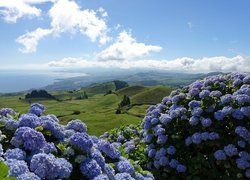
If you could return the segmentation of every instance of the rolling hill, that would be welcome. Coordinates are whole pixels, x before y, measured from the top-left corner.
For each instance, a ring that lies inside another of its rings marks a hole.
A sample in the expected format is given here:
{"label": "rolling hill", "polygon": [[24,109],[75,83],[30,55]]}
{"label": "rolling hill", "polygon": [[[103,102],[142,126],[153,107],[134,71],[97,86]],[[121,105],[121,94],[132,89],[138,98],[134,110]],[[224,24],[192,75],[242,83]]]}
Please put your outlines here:
{"label": "rolling hill", "polygon": [[[153,86],[149,87],[143,86],[131,86],[127,87],[126,83],[122,82],[123,88],[120,90],[114,80],[107,82],[93,84],[87,87],[75,90],[59,91],[50,91],[49,93],[53,95],[56,99],[44,99],[39,98],[31,99],[30,102],[24,99],[26,93],[21,93],[14,95],[5,95],[0,97],[0,108],[7,107],[13,108],[19,112],[26,113],[30,104],[30,103],[37,102],[44,104],[48,110],[44,112],[47,114],[53,113],[59,117],[60,123],[65,124],[69,121],[75,119],[81,119],[87,124],[89,133],[95,135],[100,135],[104,132],[122,125],[135,124],[141,121],[141,117],[136,115],[143,116],[150,104],[154,104],[160,101],[164,96],[168,95],[173,88],[162,86]],[[120,114],[115,114],[116,110],[124,95],[128,95],[131,100],[132,105],[127,112]],[[79,96],[85,92],[88,94],[89,99],[78,99]],[[108,90],[112,90],[112,94],[106,94]]]}

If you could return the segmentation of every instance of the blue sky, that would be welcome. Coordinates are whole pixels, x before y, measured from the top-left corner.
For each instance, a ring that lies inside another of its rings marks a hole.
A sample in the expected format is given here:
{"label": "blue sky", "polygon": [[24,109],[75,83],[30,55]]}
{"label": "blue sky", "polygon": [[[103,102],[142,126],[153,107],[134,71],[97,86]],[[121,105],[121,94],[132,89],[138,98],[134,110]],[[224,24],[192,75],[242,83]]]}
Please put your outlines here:
{"label": "blue sky", "polygon": [[[250,10],[250,0],[213,0],[207,1],[188,0],[190,1],[180,0],[130,0],[126,1],[116,0],[11,0],[0,2],[0,31],[1,35],[0,48],[0,62],[2,68],[48,68],[52,67],[67,68],[80,67],[84,68],[93,67],[101,67],[106,68],[110,66],[126,68],[140,67],[147,68],[161,68],[191,71],[213,71],[217,70],[224,71],[249,71],[250,63]],[[213,65],[218,62],[218,67]],[[201,70],[201,65],[206,66]]]}

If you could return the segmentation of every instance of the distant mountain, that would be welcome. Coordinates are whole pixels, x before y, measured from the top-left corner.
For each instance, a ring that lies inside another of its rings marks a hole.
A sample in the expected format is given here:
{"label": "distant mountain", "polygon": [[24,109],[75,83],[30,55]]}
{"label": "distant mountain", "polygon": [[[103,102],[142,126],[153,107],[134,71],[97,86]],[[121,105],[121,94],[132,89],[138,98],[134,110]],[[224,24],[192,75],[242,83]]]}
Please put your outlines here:
{"label": "distant mountain", "polygon": [[205,76],[210,75],[221,74],[220,72],[216,72],[207,74],[198,73],[200,74],[178,73],[158,71],[146,71],[144,72],[135,73],[127,74],[117,74],[117,75],[113,73],[109,75],[108,73],[101,75],[100,74],[96,75],[93,74],[88,76],[78,77],[71,78],[58,80],[58,81],[50,85],[45,87],[44,89],[51,91],[58,90],[69,90],[82,88],[90,86],[97,83],[103,83],[109,81],[114,81],[118,79],[126,82],[130,85],[154,86],[159,85],[169,86],[176,87],[181,87],[189,84],[194,81],[198,79],[204,78]]}

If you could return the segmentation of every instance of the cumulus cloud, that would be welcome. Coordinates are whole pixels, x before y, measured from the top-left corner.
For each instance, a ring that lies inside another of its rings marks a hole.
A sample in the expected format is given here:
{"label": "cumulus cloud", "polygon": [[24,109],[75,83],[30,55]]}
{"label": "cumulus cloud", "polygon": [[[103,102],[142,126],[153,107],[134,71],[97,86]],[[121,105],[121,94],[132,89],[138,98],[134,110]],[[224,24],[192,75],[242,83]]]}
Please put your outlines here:
{"label": "cumulus cloud", "polygon": [[[107,36],[106,34],[108,29],[105,21],[104,16],[106,17],[107,15],[106,11],[102,8],[96,11],[87,9],[83,10],[81,10],[80,6],[76,3],[74,1],[64,0],[58,0],[49,11],[49,15],[52,19],[51,24],[52,29],[57,33],[66,32],[79,32],[87,36],[94,42],[99,38],[102,39]],[[102,13],[100,14],[96,13],[98,12]],[[102,42],[103,44],[103,39]]]}
{"label": "cumulus cloud", "polygon": [[37,17],[41,15],[42,10],[38,8],[34,5],[38,4],[52,1],[54,0],[1,0],[0,3],[0,16],[7,22],[12,23],[16,23],[16,22],[19,18],[26,17]]}
{"label": "cumulus cloud", "polygon": [[96,59],[102,61],[117,60],[121,61],[142,58],[149,54],[151,52],[159,52],[162,48],[163,47],[151,45],[147,45],[143,43],[138,43],[135,38],[132,37],[131,33],[129,33],[125,31],[124,31],[119,34],[119,35],[115,43],[111,45],[98,54],[97,53]]}
{"label": "cumulus cloud", "polygon": [[29,32],[19,37],[16,41],[24,46],[24,47],[19,50],[24,53],[28,53],[35,52],[38,44],[38,41],[46,36],[47,36],[52,33],[52,30],[50,29],[45,29],[39,28],[32,32]]}
{"label": "cumulus cloud", "polygon": [[[92,42],[98,42],[102,45],[108,42],[111,38],[107,35],[108,29],[105,18],[108,16],[107,12],[102,8],[100,8],[96,11],[88,9],[81,10],[81,8],[75,1],[67,0],[49,0],[55,3],[53,5],[50,9],[48,13],[51,20],[50,27],[46,29],[39,28],[34,31],[32,31],[20,36],[16,41],[25,47],[19,50],[24,53],[31,53],[36,51],[38,43],[41,38],[50,34],[53,34],[58,36],[62,33],[80,33],[89,37]],[[42,3],[43,2],[50,1],[48,0],[14,0],[20,2],[26,5]],[[38,9],[37,15],[40,15],[40,10]]]}
{"label": "cumulus cloud", "polygon": [[52,61],[47,65],[51,67],[72,68],[91,68],[89,67],[98,68],[116,68],[127,69],[132,68],[151,69],[164,70],[169,71],[196,72],[212,72],[216,71],[225,72],[250,72],[250,57],[237,56],[230,58],[221,56],[219,57],[207,57],[199,59],[196,59],[185,57],[172,60],[143,60],[131,61],[127,60],[121,61],[111,61],[113,60],[107,61],[87,60],[80,58],[65,58],[61,60],[57,61]]}

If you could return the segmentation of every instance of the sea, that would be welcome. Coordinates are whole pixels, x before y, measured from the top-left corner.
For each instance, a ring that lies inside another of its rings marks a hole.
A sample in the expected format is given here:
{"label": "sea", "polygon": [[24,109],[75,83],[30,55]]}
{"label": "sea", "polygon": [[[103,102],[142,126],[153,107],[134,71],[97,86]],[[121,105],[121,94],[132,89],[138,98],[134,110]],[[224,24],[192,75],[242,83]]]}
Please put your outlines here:
{"label": "sea", "polygon": [[9,71],[3,70],[5,71],[0,71],[0,93],[11,93],[29,90],[32,89],[41,88],[51,84],[58,80],[68,78],[80,76],[86,76],[86,74],[84,73],[65,72],[63,71],[13,71]]}

